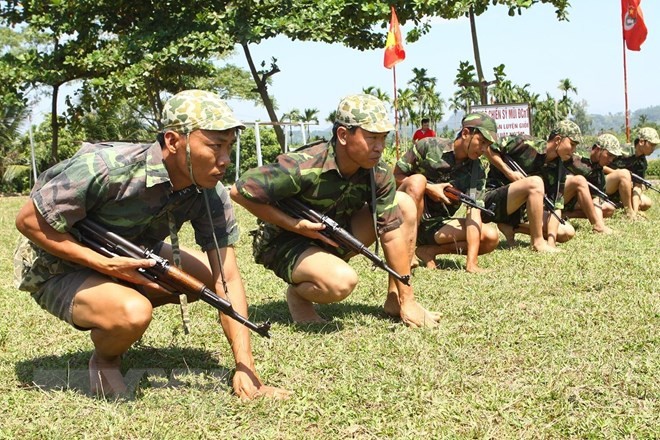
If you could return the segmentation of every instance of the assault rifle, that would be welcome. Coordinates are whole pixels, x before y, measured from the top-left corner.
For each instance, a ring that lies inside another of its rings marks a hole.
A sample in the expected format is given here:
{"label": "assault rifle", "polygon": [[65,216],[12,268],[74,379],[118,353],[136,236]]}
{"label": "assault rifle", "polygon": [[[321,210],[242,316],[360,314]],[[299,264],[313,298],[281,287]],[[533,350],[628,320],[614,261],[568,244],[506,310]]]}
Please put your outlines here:
{"label": "assault rifle", "polygon": [[[561,225],[565,225],[565,220],[560,217],[555,211],[554,203],[550,199],[545,193],[543,199],[544,206],[546,210],[550,212],[553,216],[557,218]],[[513,170],[518,172],[524,176],[522,177],[528,177],[527,174],[518,163],[507,155],[503,154],[501,156],[505,163]]]}
{"label": "assault rifle", "polygon": [[451,201],[455,203],[462,203],[466,205],[480,210],[489,215],[493,216],[495,215],[493,211],[482,206],[478,205],[477,201],[466,194],[451,186],[446,186],[443,190],[445,196]]}
{"label": "assault rifle", "polygon": [[632,179],[634,183],[642,184],[643,185],[647,188],[655,191],[659,193],[660,193],[660,190],[654,187],[651,183],[651,182],[636,174],[631,172]]}
{"label": "assault rifle", "polygon": [[171,292],[179,292],[185,294],[199,295],[200,299],[209,304],[227,316],[235,320],[264,337],[270,338],[269,330],[272,325],[268,322],[257,325],[235,311],[230,302],[220,297],[213,291],[191,275],[170,264],[170,262],[149,250],[145,250],[126,239],[106,229],[90,219],[86,218],[76,223],[75,227],[80,233],[82,242],[87,246],[106,257],[115,257],[119,256],[140,259],[147,259],[156,260],[154,267],[137,269],[143,276],[157,283],[162,287]]}
{"label": "assault rifle", "polygon": [[600,189],[590,182],[587,181],[589,187],[592,192],[594,193],[605,202],[608,203],[616,208],[619,208],[623,206],[619,203],[612,201],[605,192],[600,190]]}
{"label": "assault rifle", "polygon": [[325,229],[318,232],[335,241],[343,247],[356,253],[359,253],[371,260],[374,265],[384,270],[401,282],[406,285],[410,286],[410,275],[401,275],[388,266],[386,262],[372,252],[361,242],[347,231],[339,226],[339,224],[327,216],[319,213],[305,205],[304,203],[294,198],[287,198],[277,202],[279,207],[288,214],[296,218],[304,219],[325,225]]}
{"label": "assault rifle", "polygon": [[[451,186],[446,186],[443,190],[444,195],[453,203],[462,203],[466,205],[480,210],[489,215],[493,216],[495,215],[493,211],[482,206],[478,205],[477,201],[466,194]],[[433,203],[427,194],[424,197],[424,207],[423,218],[429,220],[432,216],[429,211],[428,207],[430,203]]]}

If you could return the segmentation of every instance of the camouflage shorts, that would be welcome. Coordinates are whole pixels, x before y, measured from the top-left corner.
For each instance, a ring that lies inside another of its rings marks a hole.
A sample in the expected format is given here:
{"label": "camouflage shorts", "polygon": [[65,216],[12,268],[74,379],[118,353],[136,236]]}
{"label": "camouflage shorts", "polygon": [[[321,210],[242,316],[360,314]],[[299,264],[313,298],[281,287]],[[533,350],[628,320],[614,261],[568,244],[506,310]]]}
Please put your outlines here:
{"label": "camouflage shorts", "polygon": [[354,255],[342,248],[333,248],[322,243],[308,238],[292,232],[283,231],[276,235],[272,236],[268,236],[268,229],[260,228],[250,233],[253,235],[253,255],[256,262],[271,270],[280,278],[289,284],[294,284],[292,280],[292,274],[300,256],[308,249],[312,247],[318,247],[346,261]]}
{"label": "camouflage shorts", "polygon": [[507,224],[515,226],[525,222],[526,204],[524,204],[511,214],[507,213],[508,193],[509,185],[505,185],[498,188],[488,190],[484,199],[485,206],[492,210],[495,214],[494,217],[482,212],[482,219],[483,223],[491,223],[491,222]]}
{"label": "camouflage shorts", "polygon": [[[62,260],[43,251],[31,243],[25,238],[21,238],[14,253],[14,280],[16,288],[29,292],[35,301],[45,310],[79,330],[87,330],[74,324],[72,316],[75,297],[86,280],[99,273],[92,269]],[[162,242],[155,247],[154,252],[159,253]],[[144,294],[140,286],[133,286],[140,292]]]}
{"label": "camouflage shorts", "polygon": [[418,227],[416,244],[419,246],[426,245],[437,244],[435,240],[435,233],[441,229],[446,223],[453,219],[449,217],[434,217],[429,219],[423,219]]}

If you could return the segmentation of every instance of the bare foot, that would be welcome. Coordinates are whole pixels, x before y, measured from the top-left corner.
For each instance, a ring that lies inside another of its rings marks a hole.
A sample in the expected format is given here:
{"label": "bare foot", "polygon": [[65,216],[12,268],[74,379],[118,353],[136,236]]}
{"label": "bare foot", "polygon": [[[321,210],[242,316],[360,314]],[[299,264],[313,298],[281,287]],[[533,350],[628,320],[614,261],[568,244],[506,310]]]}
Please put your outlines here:
{"label": "bare foot", "polygon": [[546,253],[558,253],[562,251],[556,247],[552,246],[550,246],[547,242],[542,245],[537,246],[533,245],[532,244],[532,249],[537,252]]}
{"label": "bare foot", "polygon": [[466,268],[466,272],[476,274],[488,273],[492,271],[493,270],[479,267],[472,267],[470,268]]}
{"label": "bare foot", "polygon": [[512,226],[507,224],[498,224],[497,226],[500,231],[505,237],[507,244],[508,247],[512,247],[516,245],[515,240],[515,227]]}
{"label": "bare foot", "polygon": [[436,246],[418,246],[415,251],[415,255],[421,262],[421,266],[431,269],[435,269],[437,267],[435,262],[435,258],[436,254],[434,248]]}
{"label": "bare foot", "polygon": [[290,313],[294,322],[297,323],[325,323],[328,321],[319,316],[314,307],[313,303],[294,293],[291,285],[287,290],[287,302]]}
{"label": "bare foot", "polygon": [[414,328],[432,328],[438,326],[438,322],[440,319],[440,314],[437,312],[429,312],[415,301],[410,301],[401,306],[400,312],[400,316],[403,322],[408,326]]}
{"label": "bare foot", "polygon": [[395,317],[400,317],[400,309],[398,297],[397,293],[391,291],[387,293],[387,298],[385,302],[383,307],[385,312],[388,316]]}
{"label": "bare foot", "polygon": [[611,228],[607,226],[604,225],[600,227],[593,226],[592,230],[594,233],[598,233],[606,235],[610,235],[615,233],[615,231]]}
{"label": "bare foot", "polygon": [[115,360],[109,361],[101,359],[94,352],[89,361],[90,391],[94,394],[105,396],[115,396],[120,395],[126,392],[127,388],[120,370],[121,360],[119,356]]}

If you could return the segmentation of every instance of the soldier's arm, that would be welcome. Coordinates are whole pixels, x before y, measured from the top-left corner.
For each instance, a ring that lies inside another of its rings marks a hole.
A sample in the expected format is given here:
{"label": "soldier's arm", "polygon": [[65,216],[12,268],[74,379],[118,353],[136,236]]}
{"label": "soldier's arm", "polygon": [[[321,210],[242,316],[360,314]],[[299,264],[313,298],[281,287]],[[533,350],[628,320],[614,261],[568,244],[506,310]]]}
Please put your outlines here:
{"label": "soldier's arm", "polygon": [[242,195],[234,184],[230,190],[230,196],[233,201],[241,205],[258,218],[264,221],[278,226],[286,230],[300,234],[310,238],[320,240],[332,246],[337,246],[337,244],[323,235],[319,232],[326,227],[320,223],[316,223],[303,219],[295,218],[287,214],[276,206],[251,200]]}
{"label": "soldier's arm", "polygon": [[136,269],[151,267],[155,264],[155,260],[119,257],[109,258],[98,253],[78,242],[73,235],[67,232],[59,232],[50,225],[36,208],[32,200],[29,200],[21,209],[18,214],[15,223],[18,230],[31,241],[49,253],[60,258],[91,268],[101,273],[128,281],[135,284],[141,284],[159,290],[158,284],[148,280],[138,273]]}
{"label": "soldier's arm", "polygon": [[513,170],[505,163],[500,154],[500,153],[492,149],[490,145],[485,149],[485,154],[490,163],[496,167],[500,171],[504,174],[507,179],[511,182],[525,178],[522,174]]}

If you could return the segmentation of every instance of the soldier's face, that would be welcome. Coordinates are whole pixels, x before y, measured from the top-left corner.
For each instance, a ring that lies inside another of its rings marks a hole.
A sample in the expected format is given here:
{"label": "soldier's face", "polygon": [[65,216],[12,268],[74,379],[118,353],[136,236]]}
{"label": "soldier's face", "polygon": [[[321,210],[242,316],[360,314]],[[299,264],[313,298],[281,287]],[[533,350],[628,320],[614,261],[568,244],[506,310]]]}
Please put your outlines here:
{"label": "soldier's face", "polygon": [[349,159],[361,168],[372,168],[379,162],[385,147],[385,141],[388,133],[378,133],[370,132],[358,127],[353,133],[347,129],[344,137],[346,152]]}
{"label": "soldier's face", "polygon": [[647,140],[640,140],[638,143],[638,148],[641,153],[642,154],[646,156],[652,154],[656,146],[657,145],[653,144]]}
{"label": "soldier's face", "polygon": [[602,149],[600,149],[600,154],[598,158],[598,164],[601,166],[605,166],[609,165],[614,159],[616,157],[606,150]]}
{"label": "soldier's face", "polygon": [[462,138],[461,146],[465,148],[464,152],[470,160],[478,160],[492,142],[485,138],[481,132],[475,129],[471,130],[468,128],[463,128],[461,131],[461,140]]}
{"label": "soldier's face", "polygon": [[575,152],[577,147],[578,143],[572,140],[568,137],[561,137],[557,146],[557,153],[559,157],[560,157],[562,161],[566,161],[570,159]]}
{"label": "soldier's face", "polygon": [[236,140],[236,134],[234,129],[220,131],[196,130],[189,134],[188,142],[190,143],[191,159],[193,174],[197,185],[204,188],[214,188],[221,181],[225,174],[227,166],[231,163],[230,156],[232,147]]}

